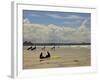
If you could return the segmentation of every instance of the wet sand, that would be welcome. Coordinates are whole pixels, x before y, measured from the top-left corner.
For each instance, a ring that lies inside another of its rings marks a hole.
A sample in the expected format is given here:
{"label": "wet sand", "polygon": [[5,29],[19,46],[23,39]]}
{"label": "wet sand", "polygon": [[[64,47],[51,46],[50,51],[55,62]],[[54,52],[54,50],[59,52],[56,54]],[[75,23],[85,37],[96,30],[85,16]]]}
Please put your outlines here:
{"label": "wet sand", "polygon": [[[37,47],[37,49],[32,51],[33,50],[27,50],[28,47],[24,47],[23,50],[23,69],[32,69],[47,68],[53,68],[68,67],[75,67],[86,66],[90,66],[91,62],[91,57],[90,59],[91,55],[91,52],[90,47],[56,47],[55,50],[51,50],[51,47],[46,47],[46,48],[45,50],[41,49],[43,47]],[[43,59],[40,59],[39,57],[41,52],[43,52],[44,57],[47,53],[48,50],[51,54],[51,57],[46,59],[47,58]]]}

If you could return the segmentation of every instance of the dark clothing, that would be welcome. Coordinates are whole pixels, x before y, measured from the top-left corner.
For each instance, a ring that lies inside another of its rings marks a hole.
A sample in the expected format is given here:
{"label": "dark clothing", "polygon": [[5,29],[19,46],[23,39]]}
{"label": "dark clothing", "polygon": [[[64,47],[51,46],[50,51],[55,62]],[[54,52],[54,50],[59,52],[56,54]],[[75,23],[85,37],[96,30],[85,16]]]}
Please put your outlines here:
{"label": "dark clothing", "polygon": [[50,58],[50,54],[47,50],[47,55],[45,56],[44,57],[42,52],[41,51],[40,58],[40,59],[49,58]]}

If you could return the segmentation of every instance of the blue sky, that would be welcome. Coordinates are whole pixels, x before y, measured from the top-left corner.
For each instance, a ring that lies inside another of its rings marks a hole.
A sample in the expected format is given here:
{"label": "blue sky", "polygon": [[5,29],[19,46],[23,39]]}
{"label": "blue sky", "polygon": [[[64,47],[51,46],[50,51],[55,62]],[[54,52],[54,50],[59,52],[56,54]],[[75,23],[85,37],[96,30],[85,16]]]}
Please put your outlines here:
{"label": "blue sky", "polygon": [[47,11],[36,11],[28,10],[24,10],[23,13],[23,19],[27,19],[32,23],[41,24],[50,25],[48,24],[53,24],[59,26],[64,26],[73,27],[77,27],[81,26],[81,25],[85,20],[85,25],[90,28],[91,24],[90,26],[91,20],[90,22],[91,18],[91,14],[89,13],[80,13],[66,12],[61,12]]}

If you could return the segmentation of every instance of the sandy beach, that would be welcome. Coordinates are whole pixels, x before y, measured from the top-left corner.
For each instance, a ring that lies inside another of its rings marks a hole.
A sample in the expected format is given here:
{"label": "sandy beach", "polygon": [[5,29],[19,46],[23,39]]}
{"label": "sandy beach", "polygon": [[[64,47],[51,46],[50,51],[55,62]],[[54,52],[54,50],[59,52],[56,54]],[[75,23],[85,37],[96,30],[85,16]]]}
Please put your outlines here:
{"label": "sandy beach", "polygon": [[[28,47],[26,46],[27,47],[23,47],[23,69],[32,69],[47,68],[53,68],[68,67],[75,67],[86,66],[90,66],[91,64],[91,51],[90,47],[79,47],[81,46],[75,47],[76,46],[72,47],[56,47],[55,50],[51,50],[51,47],[46,47],[44,51],[42,48],[43,47],[37,47],[36,50],[27,50]],[[44,57],[47,53],[47,51],[49,51],[51,55],[51,56],[50,58],[40,59],[39,56],[40,58],[40,53],[43,52]]]}

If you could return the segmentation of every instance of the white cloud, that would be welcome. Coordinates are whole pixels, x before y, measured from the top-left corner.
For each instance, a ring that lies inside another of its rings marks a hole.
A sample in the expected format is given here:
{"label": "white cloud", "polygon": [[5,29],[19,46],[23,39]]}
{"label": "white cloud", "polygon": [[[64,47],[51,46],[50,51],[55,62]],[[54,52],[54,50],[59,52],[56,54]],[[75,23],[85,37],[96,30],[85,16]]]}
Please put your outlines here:
{"label": "white cloud", "polygon": [[53,18],[58,19],[64,19],[64,17],[57,14],[44,14],[46,15]]}
{"label": "white cloud", "polygon": [[82,22],[81,26],[84,26],[88,21],[88,19],[86,19]]}
{"label": "white cloud", "polygon": [[30,22],[28,18],[25,18],[23,21],[23,23],[25,23],[29,24]]}
{"label": "white cloud", "polygon": [[75,15],[71,15],[66,17],[68,19],[82,19],[82,17]]}
{"label": "white cloud", "polygon": [[32,14],[30,15],[34,17],[35,16],[36,17],[40,17],[40,15],[36,14]]}
{"label": "white cloud", "polygon": [[27,40],[27,41],[36,42],[90,42],[90,31],[85,25],[84,26],[82,22],[82,25],[80,27],[76,28],[68,27],[68,26],[66,27],[62,26],[62,27],[54,25],[54,24],[45,25],[41,24],[30,24],[24,23],[24,41]]}
{"label": "white cloud", "polygon": [[77,24],[81,23],[81,20],[74,20],[74,22],[72,21],[63,21],[62,24]]}
{"label": "white cloud", "polygon": [[63,16],[56,14],[44,14],[46,15],[53,18],[58,19],[78,19],[76,20],[80,19],[78,20],[83,19],[83,17],[75,15]]}

